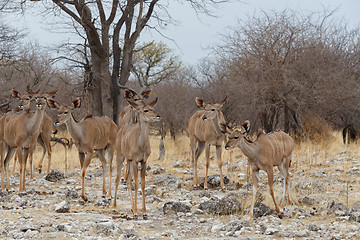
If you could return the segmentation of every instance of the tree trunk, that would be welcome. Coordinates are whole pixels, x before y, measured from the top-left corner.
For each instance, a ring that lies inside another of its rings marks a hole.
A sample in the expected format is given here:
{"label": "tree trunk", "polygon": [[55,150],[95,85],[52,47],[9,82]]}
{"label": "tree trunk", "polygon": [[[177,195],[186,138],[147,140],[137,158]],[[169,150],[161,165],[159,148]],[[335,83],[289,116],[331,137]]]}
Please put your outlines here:
{"label": "tree trunk", "polygon": [[164,160],[165,158],[165,148],[163,138],[163,137],[162,135],[160,140],[159,147],[159,160]]}
{"label": "tree trunk", "polygon": [[284,131],[287,133],[289,133],[290,129],[290,121],[289,116],[290,118],[289,112],[289,108],[286,102],[284,100]]}

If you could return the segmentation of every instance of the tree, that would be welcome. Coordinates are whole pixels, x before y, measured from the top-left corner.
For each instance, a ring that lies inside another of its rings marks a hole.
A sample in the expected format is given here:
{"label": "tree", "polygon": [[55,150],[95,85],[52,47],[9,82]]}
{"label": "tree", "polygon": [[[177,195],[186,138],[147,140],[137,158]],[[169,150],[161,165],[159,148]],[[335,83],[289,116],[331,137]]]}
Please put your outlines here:
{"label": "tree", "polygon": [[193,90],[191,83],[190,74],[189,69],[183,69],[179,71],[169,79],[156,85],[155,91],[159,97],[159,103],[157,106],[157,112],[162,116],[160,129],[164,130],[165,128],[165,133],[169,131],[173,139],[175,139],[177,133],[187,130],[187,121],[195,111],[197,107],[195,106],[196,89]]}
{"label": "tree", "polygon": [[175,75],[177,71],[181,68],[181,62],[178,57],[172,54],[172,49],[168,48],[165,43],[144,43],[140,50],[135,52],[134,55],[133,66],[132,71],[135,75],[138,81],[141,86],[145,85],[147,86],[157,84],[164,80],[168,79]]}
{"label": "tree", "polygon": [[[117,0],[109,1],[105,1],[97,0],[93,1],[79,0],[72,1],[64,0],[51,0],[55,7],[47,2],[43,3],[50,10],[55,11],[57,15],[66,14],[76,26],[80,26],[85,33],[88,43],[91,71],[93,78],[94,89],[91,93],[94,100],[93,108],[96,115],[103,115],[103,103],[111,104],[113,119],[116,120],[119,109],[122,103],[119,92],[118,83],[125,86],[129,78],[132,67],[134,50],[140,35],[144,28],[150,25],[150,19],[153,18],[157,20],[153,23],[171,22],[171,16],[168,15],[166,3],[161,4],[159,0],[143,1],[145,0],[136,1],[132,0],[122,1]],[[201,13],[210,14],[210,7],[216,4],[228,1],[220,0],[184,0],[183,2],[191,4],[196,11]],[[110,100],[108,97],[110,92]]]}
{"label": "tree", "polygon": [[359,98],[358,85],[360,77],[356,62],[358,62],[359,46],[358,29],[348,31],[347,27],[330,20],[333,12],[326,12],[322,15],[317,14],[301,17],[295,12],[284,11],[279,13],[275,12],[268,13],[264,12],[259,16],[252,17],[240,22],[229,34],[224,35],[224,43],[215,49],[216,61],[216,67],[219,73],[215,78],[215,83],[225,82],[229,93],[233,97],[227,102],[234,102],[236,106],[230,113],[224,115],[243,116],[241,119],[260,120],[260,124],[268,133],[280,127],[287,131],[301,128],[301,115],[314,114],[335,124],[340,114],[340,110],[354,107],[353,100]]}

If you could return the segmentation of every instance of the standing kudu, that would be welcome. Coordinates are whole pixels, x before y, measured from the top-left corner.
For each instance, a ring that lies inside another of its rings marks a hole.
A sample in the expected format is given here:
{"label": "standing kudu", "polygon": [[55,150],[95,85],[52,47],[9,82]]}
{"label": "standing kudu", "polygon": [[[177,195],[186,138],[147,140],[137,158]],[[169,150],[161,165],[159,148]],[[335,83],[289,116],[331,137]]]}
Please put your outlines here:
{"label": "standing kudu", "polygon": [[[160,120],[160,116],[152,110],[157,101],[157,97],[153,102],[148,105],[137,104],[135,101],[128,99],[128,101],[138,114],[138,123],[125,125],[119,131],[117,135],[116,149],[117,155],[116,161],[117,171],[117,176],[115,182],[115,194],[113,206],[114,208],[114,212],[116,212],[117,191],[120,178],[120,173],[125,158],[127,162],[127,179],[126,179],[128,190],[130,194],[131,207],[135,221],[137,218],[137,204],[138,182],[138,163],[141,163],[141,174],[142,204],[142,213],[145,220],[147,219],[145,201],[145,185],[146,163],[151,151],[149,139],[149,127],[150,123]],[[133,200],[131,181],[132,176],[134,181],[135,195]]]}
{"label": "standing kudu", "polygon": [[78,150],[82,176],[82,190],[81,199],[84,203],[87,199],[84,188],[85,184],[84,185],[86,170],[89,165],[96,149],[97,155],[101,160],[103,169],[103,198],[106,194],[105,186],[107,167],[107,163],[103,151],[108,150],[108,157],[110,173],[109,191],[108,195],[111,199],[111,191],[112,161],[115,149],[116,140],[116,136],[118,129],[117,125],[109,118],[104,116],[102,117],[94,117],[90,116],[85,118],[78,122],[74,118],[72,114],[73,110],[80,107],[80,98],[73,100],[72,106],[63,106],[51,99],[48,102],[49,106],[58,110],[58,116],[55,122],[55,125],[66,124],[68,130]]}
{"label": "standing kudu", "polygon": [[[5,145],[7,148],[7,154],[4,160],[3,165],[5,169],[6,178],[7,182],[7,190],[10,186],[8,174],[9,170],[9,163],[15,152],[15,149],[19,160],[20,168],[20,181],[19,192],[25,191],[25,168],[29,151],[29,150],[38,137],[39,131],[44,114],[46,106],[46,99],[52,95],[50,94],[39,95],[37,94],[29,94],[30,96],[35,98],[36,104],[36,112],[25,111],[21,111],[17,113],[9,113],[4,116],[4,137]],[[4,189],[4,181],[3,170],[2,173],[2,189]]]}
{"label": "standing kudu", "polygon": [[[47,152],[48,158],[48,164],[47,173],[51,172],[50,171],[51,161],[51,154],[52,150],[50,141],[53,127],[53,121],[51,117],[45,112],[41,124],[39,137],[37,139],[33,144],[29,151],[30,177],[32,180],[33,176],[33,164],[32,166],[33,159],[33,155],[36,145],[37,141],[43,149],[43,153],[40,161],[38,166],[38,170],[41,174],[42,168],[42,163],[45,157],[45,153]],[[19,109],[26,110],[30,109],[30,105],[32,98],[29,94],[35,95],[39,92],[33,93],[28,91],[28,95],[24,94],[20,94],[20,93],[12,89],[12,96],[15,98],[19,98],[20,100]],[[57,91],[55,91],[49,94],[50,96],[54,96]],[[15,168],[16,161],[14,161],[14,170]]]}
{"label": "standing kudu", "polygon": [[226,123],[221,109],[227,97],[215,104],[207,104],[201,99],[197,97],[195,100],[198,107],[204,108],[203,110],[199,110],[195,112],[193,116],[189,119],[188,124],[188,132],[190,140],[190,144],[192,156],[193,176],[193,186],[195,190],[198,185],[197,166],[197,162],[199,157],[205,148],[206,166],[206,172],[205,176],[204,189],[207,189],[207,181],[209,162],[210,149],[210,145],[216,145],[216,151],[220,173],[220,178],[221,188],[225,189],[222,172],[222,144],[225,138],[225,136],[221,131],[219,127],[219,123]]}
{"label": "standing kudu", "polygon": [[261,129],[258,130],[258,135],[257,140],[253,142],[249,141],[246,137],[250,130],[250,121],[245,121],[241,127],[241,131],[237,130],[233,131],[224,124],[220,124],[222,131],[228,134],[228,141],[224,148],[228,150],[237,147],[241,149],[244,155],[248,157],[248,162],[252,169],[253,191],[253,197],[250,212],[250,217],[253,216],[256,194],[258,186],[258,180],[259,170],[263,170],[267,172],[268,178],[268,182],[272,199],[273,199],[276,211],[280,217],[282,216],[274,196],[273,189],[273,167],[277,166],[280,172],[283,176],[285,180],[284,183],[284,190],[281,208],[284,208],[285,204],[285,198],[288,197],[288,204],[291,204],[289,177],[289,169],[291,162],[291,157],[294,146],[295,145],[293,139],[287,134],[281,131],[267,134],[263,133]]}
{"label": "standing kudu", "polygon": [[[118,85],[120,88],[124,89],[124,97],[126,100],[130,100],[134,102],[138,105],[145,106],[145,104],[144,99],[148,98],[152,90],[147,87],[142,88],[139,94],[134,89],[124,86]],[[120,130],[123,126],[130,124],[134,124],[138,122],[138,115],[137,113],[132,106],[133,105],[129,105],[125,107],[124,107],[118,116],[118,125]],[[127,175],[126,171],[123,171],[123,174],[124,178],[120,181],[125,182],[124,179],[126,179]]]}

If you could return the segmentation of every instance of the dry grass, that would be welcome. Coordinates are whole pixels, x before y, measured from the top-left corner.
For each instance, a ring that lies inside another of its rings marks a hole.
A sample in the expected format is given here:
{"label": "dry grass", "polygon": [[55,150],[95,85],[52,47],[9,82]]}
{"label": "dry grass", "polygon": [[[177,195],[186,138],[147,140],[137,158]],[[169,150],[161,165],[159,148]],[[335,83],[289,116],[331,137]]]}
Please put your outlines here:
{"label": "dry grass", "polygon": [[[305,171],[305,176],[321,168],[325,168],[330,175],[333,171],[328,165],[328,160],[333,158],[341,153],[343,157],[354,158],[358,153],[358,146],[355,144],[346,145],[342,144],[341,132],[331,132],[330,140],[325,143],[314,144],[314,140],[310,140],[297,145],[293,153],[293,159],[290,171],[292,174],[291,180],[292,186],[291,193],[293,198],[296,199],[301,196],[296,196],[293,179],[300,177],[297,172]],[[156,136],[151,136],[150,140],[152,152],[148,160],[149,165],[157,164],[166,169],[167,173],[179,174],[172,166],[177,162],[184,162],[184,169],[190,169],[191,165],[191,155],[189,145],[189,138],[185,135],[181,135],[174,142],[170,137],[166,137],[164,142],[166,151],[166,156],[164,161],[159,161],[159,147],[160,138]],[[227,174],[232,182],[238,183],[241,185],[251,181],[251,177],[244,179],[239,178],[239,173],[247,173],[248,169],[245,158],[239,148],[229,151],[224,150],[222,156],[224,164],[223,167],[223,174]],[[52,169],[65,170],[65,155],[64,146],[57,144],[53,147],[52,162]],[[67,152],[68,168],[70,172],[74,169],[80,168],[76,146],[74,146]],[[268,191],[267,176],[263,172],[260,176],[264,189],[258,189],[263,197],[262,201],[269,206],[273,206],[273,202]],[[212,159],[210,163],[209,175],[218,174],[218,169],[215,151],[215,147],[211,147],[211,151],[210,155]],[[344,161],[341,166],[344,170],[340,180],[347,186],[346,183],[352,180],[347,177],[345,172],[351,168],[354,167],[352,161]],[[199,160],[199,166],[198,173],[201,178],[205,175],[205,158],[203,153]],[[282,185],[275,185],[274,193],[279,201],[282,195]],[[350,205],[356,201],[347,195],[342,196],[339,200]],[[38,147],[34,157],[35,165],[37,166],[42,153]],[[252,191],[249,189],[249,195],[242,204],[246,207],[250,205]],[[338,191],[350,191],[343,186],[333,186],[329,185],[325,192],[335,187],[342,188]],[[94,159],[89,167],[101,166],[100,160]],[[47,165],[47,159],[45,159],[43,165],[43,171],[46,171]],[[240,172],[232,172],[234,166],[240,167]],[[67,133],[60,133],[58,137],[69,137]],[[273,172],[278,173],[278,169]]]}
{"label": "dry grass", "polygon": [[[293,153],[292,170],[294,172],[300,169],[304,169],[304,166],[309,167],[321,166],[327,159],[332,157],[336,154],[343,151],[349,152],[349,154],[356,154],[358,146],[355,144],[343,145],[340,132],[332,132],[332,141],[327,143],[326,145],[321,144],[315,144],[311,141],[307,141],[297,145]],[[159,159],[159,148],[160,138],[156,136],[150,136],[150,141],[152,152],[148,160],[148,164],[158,164],[167,169],[167,170],[171,170],[175,162],[180,161],[184,162],[185,167],[190,167],[191,154],[189,144],[189,139],[186,135],[178,136],[174,142],[170,137],[166,137],[164,141],[166,152],[165,160],[161,161]],[[53,146],[52,155],[52,169],[65,170],[65,148],[61,144],[57,144]],[[223,150],[222,154],[222,158],[225,163],[225,173],[226,175],[227,165],[234,166],[236,161],[246,161],[246,159],[238,148],[230,151]],[[67,151],[68,165],[69,170],[80,167],[76,146],[74,146]],[[210,171],[214,170],[214,173],[210,172],[211,175],[218,171],[216,155],[215,154],[215,147],[212,146],[210,154],[211,158],[210,164],[211,168]],[[42,154],[42,150],[38,147],[36,150],[34,157],[34,163],[36,167]],[[199,161],[200,172],[203,168],[204,162],[204,154],[201,154]],[[56,136],[69,138],[68,133],[60,133]],[[47,167],[47,160],[46,157],[43,163],[43,168]],[[352,167],[351,165],[344,165],[345,170],[346,170]],[[100,164],[99,159],[94,161]]]}

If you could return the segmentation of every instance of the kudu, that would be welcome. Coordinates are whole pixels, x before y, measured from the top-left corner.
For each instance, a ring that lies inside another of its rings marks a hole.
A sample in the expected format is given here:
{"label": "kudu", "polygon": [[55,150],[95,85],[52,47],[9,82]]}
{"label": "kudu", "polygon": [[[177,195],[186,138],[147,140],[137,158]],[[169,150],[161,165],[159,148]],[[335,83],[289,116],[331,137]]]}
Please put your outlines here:
{"label": "kudu", "polygon": [[[152,89],[144,88],[138,93],[134,90],[128,87],[119,85],[120,88],[124,89],[124,98],[127,100],[131,99],[133,101],[139,105],[143,105],[144,106],[145,104],[143,100],[149,97],[151,90]],[[137,115],[132,106],[133,105],[129,105],[125,107],[124,107],[118,116],[118,123],[119,129],[128,124],[137,122]]]}
{"label": "kudu", "polygon": [[[37,169],[41,174],[42,168],[42,163],[45,157],[46,152],[47,153],[48,159],[48,164],[47,173],[51,172],[50,171],[51,161],[51,154],[52,150],[50,141],[53,128],[53,121],[51,117],[45,112],[41,124],[39,137],[37,139],[33,144],[29,150],[30,177],[32,180],[33,176],[33,155],[36,145],[37,141],[43,149],[43,153]],[[35,95],[39,92],[33,93],[28,91],[28,94],[21,94],[15,90],[12,90],[12,96],[15,98],[19,98],[20,101],[19,108],[23,110],[26,110],[30,109],[30,105],[32,98],[29,94]],[[57,91],[53,91],[55,92],[50,93],[51,97],[55,95]],[[15,170],[16,159],[15,157],[14,166]]]}
{"label": "kudu", "polygon": [[[72,101],[72,106],[63,106],[51,99],[48,102],[50,107],[58,110],[58,115],[54,125],[66,124],[68,130],[78,150],[81,169],[82,181],[82,188],[81,199],[84,203],[87,199],[85,192],[85,178],[86,170],[89,165],[91,160],[94,155],[94,150],[101,161],[103,169],[103,198],[106,194],[105,186],[106,180],[106,173],[110,172],[109,192],[108,193],[109,198],[111,198],[111,191],[112,161],[115,149],[116,140],[116,136],[118,129],[117,125],[109,118],[104,116],[98,117],[89,116],[78,122],[75,120],[72,113],[74,109],[79,108],[81,103],[79,98]],[[108,170],[107,163],[104,154],[104,150],[108,150],[109,171]]]}
{"label": "kudu", "polygon": [[[137,93],[134,89],[125,86],[119,85],[117,85],[122,89],[124,89],[124,98],[127,100],[131,100],[137,104],[138,105],[145,106],[145,104],[144,99],[148,98],[152,90],[147,87],[143,87],[140,92],[141,93]],[[128,106],[124,107],[118,116],[118,124],[120,130],[123,126],[130,124],[134,124],[138,122],[138,115],[130,103]],[[124,177],[120,180],[125,183],[124,179],[126,179],[128,174],[124,170],[123,175]]]}
{"label": "kudu", "polygon": [[[157,97],[153,102],[148,105],[139,104],[129,98],[128,101],[138,114],[138,122],[134,124],[129,124],[122,127],[117,134],[116,151],[117,159],[116,157],[117,174],[115,182],[115,194],[113,206],[115,213],[116,211],[117,191],[120,178],[120,174],[124,160],[125,158],[127,162],[127,187],[130,194],[131,207],[135,221],[137,218],[137,204],[138,182],[138,163],[142,164],[140,172],[141,178],[142,200],[142,213],[145,220],[147,219],[145,201],[145,185],[146,163],[151,151],[149,139],[149,127],[150,123],[160,120],[160,116],[152,110],[157,101]],[[131,184],[132,176],[134,181],[135,195],[133,200]]]}
{"label": "kudu", "polygon": [[273,190],[273,167],[277,166],[284,179],[284,190],[281,208],[284,208],[286,196],[288,200],[288,204],[291,204],[289,177],[289,169],[291,162],[291,156],[295,144],[293,140],[289,135],[282,131],[265,134],[260,128],[258,131],[258,138],[253,142],[248,140],[246,136],[250,131],[250,121],[245,121],[242,125],[241,130],[232,130],[224,124],[219,124],[222,131],[228,133],[228,141],[224,148],[228,150],[237,147],[241,149],[244,155],[248,158],[248,162],[252,170],[253,191],[253,195],[250,213],[251,218],[253,215],[255,201],[258,185],[259,170],[263,170],[267,172],[268,178],[268,182],[271,196],[274,202],[276,212],[277,212],[280,218],[283,217],[276,202]]}
{"label": "kudu", "polygon": [[221,188],[225,189],[222,172],[222,144],[225,138],[225,136],[221,131],[219,127],[219,123],[225,123],[225,119],[221,109],[224,103],[225,103],[226,97],[218,103],[212,104],[205,103],[202,99],[197,97],[195,100],[198,107],[205,109],[199,110],[195,112],[193,116],[189,119],[188,124],[188,132],[190,140],[190,144],[192,156],[193,176],[193,188],[196,189],[199,183],[197,173],[197,162],[199,157],[205,148],[206,166],[206,171],[205,176],[204,189],[207,189],[207,181],[209,162],[210,149],[210,145],[215,145],[218,162],[218,166],[220,171],[220,180]]}
{"label": "kudu", "polygon": [[[46,102],[47,98],[51,96],[51,94],[45,94],[41,95],[35,94],[29,94],[30,96],[35,98],[36,104],[36,112],[25,111],[21,111],[16,113],[9,113],[4,116],[4,137],[5,145],[7,148],[7,154],[4,160],[3,165],[5,172],[7,184],[6,188],[9,190],[10,186],[8,174],[9,170],[9,163],[14,154],[15,150],[19,160],[20,168],[20,181],[19,192],[25,191],[25,168],[29,151],[29,150],[38,137],[39,131],[44,114],[46,106]],[[3,170],[2,173],[2,191],[4,188],[4,181]]]}

